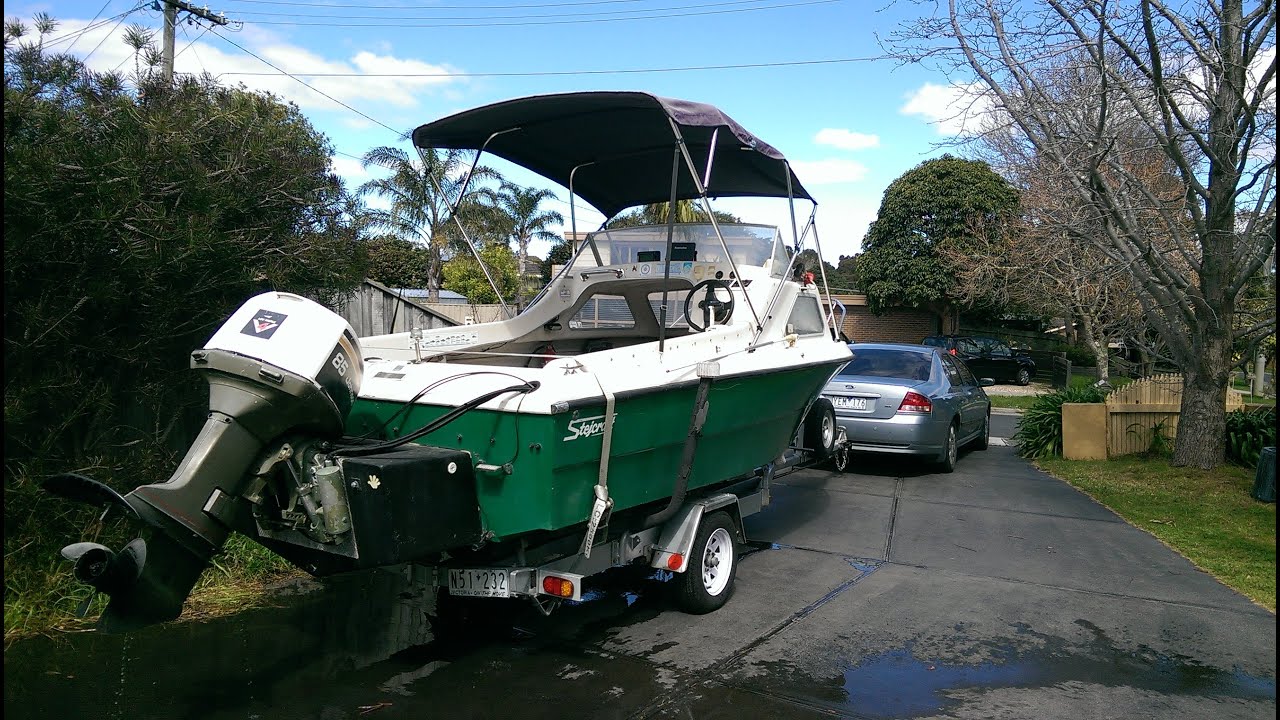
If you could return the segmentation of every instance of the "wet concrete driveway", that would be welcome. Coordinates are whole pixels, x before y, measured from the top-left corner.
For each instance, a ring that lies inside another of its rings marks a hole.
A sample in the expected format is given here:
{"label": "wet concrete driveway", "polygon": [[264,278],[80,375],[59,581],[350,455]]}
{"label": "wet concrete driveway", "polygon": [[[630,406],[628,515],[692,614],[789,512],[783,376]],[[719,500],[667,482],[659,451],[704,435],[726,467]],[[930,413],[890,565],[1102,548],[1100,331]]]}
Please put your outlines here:
{"label": "wet concrete driveway", "polygon": [[5,710],[8,718],[569,718],[1170,718],[1274,718],[1276,714],[1276,617],[1198,571],[1186,560],[1066,485],[1032,469],[1005,446],[963,455],[956,473],[945,477],[907,464],[858,459],[859,473],[795,472],[775,485],[774,505],[747,523],[752,542],[741,561],[735,595],[724,609],[706,616],[688,616],[670,606],[661,580],[642,572],[616,572],[603,577],[590,600],[544,618],[522,605],[485,606],[493,621],[447,641],[433,636],[434,599],[411,589],[401,576],[383,572],[343,579],[281,599],[280,606],[211,622],[174,624],[123,637],[90,633],[18,643],[5,653]]}

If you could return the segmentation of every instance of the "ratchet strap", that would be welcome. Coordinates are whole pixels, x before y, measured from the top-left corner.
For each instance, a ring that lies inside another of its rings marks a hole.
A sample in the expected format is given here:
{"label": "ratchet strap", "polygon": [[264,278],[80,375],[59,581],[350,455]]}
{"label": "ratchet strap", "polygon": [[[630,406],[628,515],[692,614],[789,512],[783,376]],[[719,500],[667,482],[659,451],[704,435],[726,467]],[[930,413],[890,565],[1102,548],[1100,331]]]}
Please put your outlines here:
{"label": "ratchet strap", "polygon": [[600,462],[597,483],[594,487],[594,498],[591,511],[588,518],[586,531],[579,554],[589,559],[597,532],[602,522],[607,526],[606,516],[613,506],[613,502],[608,493],[608,473],[616,403],[614,394],[603,386],[598,374],[592,373],[605,398],[605,406],[604,427]]}

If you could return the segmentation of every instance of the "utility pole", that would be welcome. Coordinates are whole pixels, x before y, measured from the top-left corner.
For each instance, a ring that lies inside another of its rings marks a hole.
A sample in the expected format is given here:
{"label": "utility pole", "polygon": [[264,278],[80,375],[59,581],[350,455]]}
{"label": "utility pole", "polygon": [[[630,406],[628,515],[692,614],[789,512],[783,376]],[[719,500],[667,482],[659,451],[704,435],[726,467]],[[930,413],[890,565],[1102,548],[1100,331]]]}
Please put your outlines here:
{"label": "utility pole", "polygon": [[175,35],[178,11],[183,11],[196,16],[220,26],[228,25],[228,20],[223,13],[214,14],[209,11],[207,7],[198,8],[182,0],[161,0],[164,4],[164,20],[162,58],[162,69],[163,77],[166,83],[172,83],[174,67],[175,47]]}

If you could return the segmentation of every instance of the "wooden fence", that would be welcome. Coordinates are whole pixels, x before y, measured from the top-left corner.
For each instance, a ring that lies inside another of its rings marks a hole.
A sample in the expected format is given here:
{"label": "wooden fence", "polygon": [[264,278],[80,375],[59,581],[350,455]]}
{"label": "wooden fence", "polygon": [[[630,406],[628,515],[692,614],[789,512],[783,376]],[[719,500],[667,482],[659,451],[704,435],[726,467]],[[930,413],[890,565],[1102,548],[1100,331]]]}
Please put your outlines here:
{"label": "wooden fence", "polygon": [[426,329],[454,326],[462,323],[424,305],[402,296],[394,290],[373,280],[366,280],[356,292],[335,310],[349,322],[358,337],[406,332],[416,327]]}
{"label": "wooden fence", "polygon": [[[1180,409],[1183,377],[1179,374],[1166,373],[1139,380],[1111,393],[1105,401],[1107,412],[1106,430],[1107,436],[1106,445],[1108,458],[1148,451],[1159,433],[1171,444],[1176,433]],[[1226,391],[1225,406],[1227,412],[1243,409],[1243,401],[1238,393]]]}

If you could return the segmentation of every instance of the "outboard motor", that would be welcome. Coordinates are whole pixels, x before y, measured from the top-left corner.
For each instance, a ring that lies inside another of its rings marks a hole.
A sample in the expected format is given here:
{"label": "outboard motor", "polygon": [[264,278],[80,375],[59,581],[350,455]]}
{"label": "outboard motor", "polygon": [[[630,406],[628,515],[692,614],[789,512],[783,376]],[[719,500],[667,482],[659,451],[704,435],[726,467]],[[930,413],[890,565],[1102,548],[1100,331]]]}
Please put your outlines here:
{"label": "outboard motor", "polygon": [[62,497],[116,508],[145,525],[146,531],[118,553],[96,543],[77,543],[62,549],[63,556],[75,562],[75,577],[112,597],[100,621],[102,629],[120,631],[177,618],[197,578],[230,534],[239,499],[254,476],[249,470],[268,445],[287,432],[303,432],[319,438],[340,438],[347,416],[360,389],[363,365],[356,336],[347,321],[314,302],[296,295],[273,292],[254,297],[239,308],[202,349],[192,353],[191,366],[204,375],[210,386],[209,414],[203,428],[171,478],[162,483],[141,486],[123,497],[100,482],[69,473],[46,480],[45,489]]}

